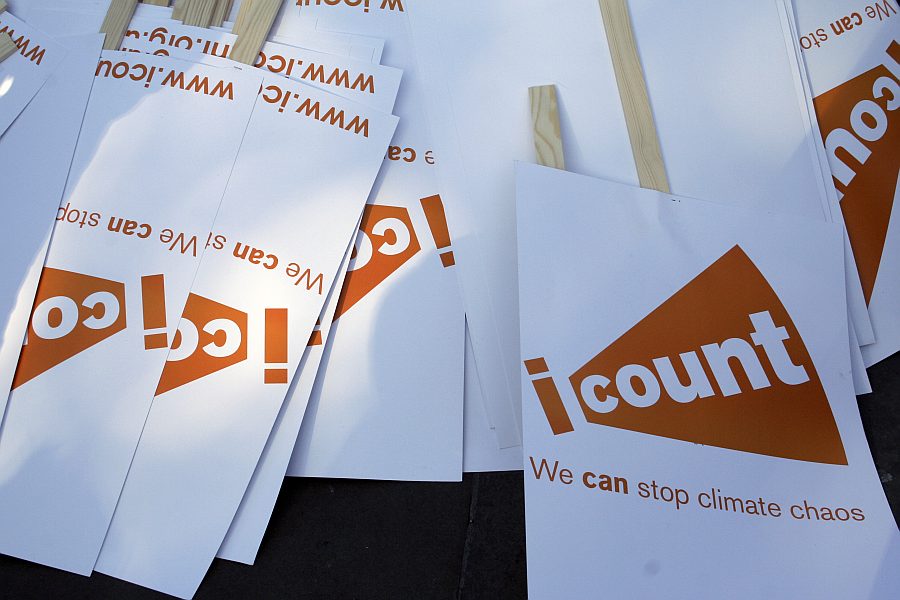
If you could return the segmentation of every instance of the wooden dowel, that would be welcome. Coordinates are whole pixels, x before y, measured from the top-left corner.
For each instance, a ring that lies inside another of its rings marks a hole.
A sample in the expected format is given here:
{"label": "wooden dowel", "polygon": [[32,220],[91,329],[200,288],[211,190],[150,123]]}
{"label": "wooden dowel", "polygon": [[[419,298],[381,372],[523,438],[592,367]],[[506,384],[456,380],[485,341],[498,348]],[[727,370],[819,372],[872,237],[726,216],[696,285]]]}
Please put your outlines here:
{"label": "wooden dowel", "polygon": [[626,0],[599,0],[600,6],[620,95],[640,184],[644,188],[670,193],[670,189],[641,64],[639,58]]}
{"label": "wooden dowel", "polygon": [[173,6],[172,19],[174,20],[183,21],[186,9],[187,9],[188,3],[189,0],[175,0]]}
{"label": "wooden dowel", "polygon": [[249,14],[254,0],[242,0],[239,10],[232,28],[232,33],[239,36],[246,28],[248,22]]}
{"label": "wooden dowel", "polygon": [[206,28],[210,26],[213,18],[213,14],[217,4],[217,0],[191,0],[187,5],[182,22],[186,25],[202,27]]}
{"label": "wooden dowel", "polygon": [[105,40],[103,45],[103,49],[108,50],[118,50],[121,46],[122,41],[127,27],[131,21],[136,10],[137,0],[112,0],[100,29],[100,33],[105,33]]}
{"label": "wooden dowel", "polygon": [[545,166],[565,170],[565,163],[563,145],[561,133],[556,88],[553,84],[529,88],[534,142],[538,163]]}
{"label": "wooden dowel", "polygon": [[212,26],[221,27],[227,19],[231,12],[233,4],[233,0],[218,0],[212,19]]}
{"label": "wooden dowel", "polygon": [[4,61],[17,51],[17,47],[15,43],[7,32],[0,33],[0,62]]}
{"label": "wooden dowel", "polygon": [[243,0],[250,5],[245,17],[245,24],[229,54],[229,58],[238,62],[250,65],[255,63],[281,6],[281,0]]}

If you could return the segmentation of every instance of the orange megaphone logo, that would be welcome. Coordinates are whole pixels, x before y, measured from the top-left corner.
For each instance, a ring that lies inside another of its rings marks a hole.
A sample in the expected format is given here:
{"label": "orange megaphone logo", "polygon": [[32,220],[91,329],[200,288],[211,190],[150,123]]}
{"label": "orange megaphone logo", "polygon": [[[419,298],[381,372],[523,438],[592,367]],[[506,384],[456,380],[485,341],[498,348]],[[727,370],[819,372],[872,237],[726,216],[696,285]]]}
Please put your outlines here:
{"label": "orange megaphone logo", "polygon": [[[366,205],[334,319],[336,320],[399,269],[422,249],[415,232],[410,214],[406,208],[386,205]],[[453,266],[455,262],[450,236],[442,201],[438,194],[420,199],[421,205],[439,253],[441,262],[444,268]]]}
{"label": "orange megaphone logo", "polygon": [[[825,392],[807,349],[788,312],[765,278],[739,246],[733,248],[568,378],[587,422],[705,445],[784,458],[832,464],[847,464],[846,454]],[[555,435],[573,431],[573,426],[543,358],[524,361],[545,413]]]}
{"label": "orange megaphone logo", "polygon": [[421,247],[415,233],[410,215],[407,208],[381,205],[366,205],[350,263],[335,316],[335,320],[347,311],[418,253]]}
{"label": "orange megaphone logo", "polygon": [[25,341],[12,385],[14,389],[126,328],[125,301],[125,287],[123,283],[48,267],[43,269]]}
{"label": "orange megaphone logo", "polygon": [[244,312],[195,294],[191,293],[186,304],[156,391],[157,396],[243,361],[247,359],[248,314]]}
{"label": "orange megaphone logo", "polygon": [[900,119],[896,116],[900,103],[900,43],[892,41],[886,52],[884,63],[817,97],[814,103],[835,183],[841,198],[841,208],[856,261],[866,301],[870,302],[882,256],[895,197],[897,193],[900,144]]}

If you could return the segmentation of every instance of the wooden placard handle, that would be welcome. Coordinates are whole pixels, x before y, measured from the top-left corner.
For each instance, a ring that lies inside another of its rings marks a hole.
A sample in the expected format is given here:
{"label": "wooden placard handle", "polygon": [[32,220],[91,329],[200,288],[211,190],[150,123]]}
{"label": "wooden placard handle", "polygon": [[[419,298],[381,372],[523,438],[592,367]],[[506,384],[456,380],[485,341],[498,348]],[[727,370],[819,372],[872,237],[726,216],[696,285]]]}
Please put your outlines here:
{"label": "wooden placard handle", "polygon": [[533,132],[535,149],[538,163],[545,166],[565,170],[565,163],[558,108],[558,101],[555,85],[543,85],[529,88]]}
{"label": "wooden placard handle", "polygon": [[641,64],[638,54],[626,0],[599,0],[602,15],[636,166],[641,187],[670,194],[670,189]]}
{"label": "wooden placard handle", "polygon": [[128,25],[131,21],[136,10],[137,0],[111,0],[111,2],[99,32],[106,34],[103,46],[103,50],[118,50],[121,46],[124,35]]}
{"label": "wooden placard handle", "polygon": [[[17,47],[11,37],[7,32],[3,32],[0,36],[0,63],[17,51]],[[0,0],[0,14],[6,11],[8,7],[6,0]]]}
{"label": "wooden placard handle", "polygon": [[189,0],[174,0],[172,15],[172,20],[183,21],[184,19],[185,13],[188,6]]}
{"label": "wooden placard handle", "polygon": [[239,10],[232,27],[232,33],[239,37],[246,28],[249,17],[247,16],[249,15],[253,0],[242,0]]}
{"label": "wooden placard handle", "polygon": [[18,49],[15,43],[7,32],[0,33],[0,64],[16,52]]}
{"label": "wooden placard handle", "polygon": [[[243,15],[243,21],[240,13],[233,31],[238,37],[231,50],[229,58],[235,61],[250,65],[254,64],[274,22],[281,6],[281,0],[244,0],[240,11]],[[242,23],[239,29],[238,22]]]}
{"label": "wooden placard handle", "polygon": [[217,6],[218,0],[189,0],[186,6],[184,16],[182,20],[185,25],[202,27],[207,28],[211,25],[213,18],[213,14]]}
{"label": "wooden placard handle", "polygon": [[142,2],[143,3],[157,6],[168,7],[169,5],[169,0],[141,0]]}
{"label": "wooden placard handle", "polygon": [[231,12],[233,4],[233,0],[218,0],[212,18],[212,26],[221,27],[227,19]]}

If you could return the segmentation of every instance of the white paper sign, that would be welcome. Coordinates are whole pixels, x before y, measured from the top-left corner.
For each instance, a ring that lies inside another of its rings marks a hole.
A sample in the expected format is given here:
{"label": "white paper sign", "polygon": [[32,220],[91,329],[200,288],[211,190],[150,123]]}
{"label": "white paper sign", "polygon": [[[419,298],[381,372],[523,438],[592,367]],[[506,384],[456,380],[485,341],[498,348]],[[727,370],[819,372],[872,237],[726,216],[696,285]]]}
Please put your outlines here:
{"label": "white paper sign", "polygon": [[819,125],[840,199],[840,206],[853,249],[875,335],[875,343],[862,348],[864,363],[869,366],[900,350],[900,320],[896,300],[900,290],[900,226],[893,210],[900,180],[900,71],[900,14],[895,0],[865,3],[842,0],[794,0],[796,27]]}
{"label": "white paper sign", "polygon": [[2,12],[0,16],[0,33],[7,33],[19,49],[0,63],[0,135],[2,135],[44,84],[63,59],[65,55],[66,50],[48,35],[28,25],[8,12]]}
{"label": "white paper sign", "polygon": [[[410,10],[416,40],[429,81],[427,92],[435,108],[435,137],[451,227],[460,241],[455,244],[470,330],[482,385],[502,446],[514,445],[518,438],[513,418],[520,394],[518,360],[518,326],[512,160],[533,161],[534,153],[527,87],[555,83],[559,96],[567,169],[636,185],[633,159],[598,4],[595,0],[535,1],[524,11],[520,2],[463,0],[451,3],[412,1]],[[659,3],[648,0],[632,0],[628,3],[671,189],[679,194],[701,198],[726,198],[730,203],[755,209],[825,219],[821,169],[813,145],[775,3],[719,2],[712,11],[706,2]]]}
{"label": "white paper sign", "polygon": [[354,245],[349,244],[336,279],[305,350],[299,366],[274,425],[271,433],[225,538],[217,553],[217,557],[250,565],[254,563],[275,505],[308,404],[324,353],[330,345],[329,334]]}
{"label": "white paper sign", "polygon": [[[324,338],[328,336],[346,271],[345,264],[340,268],[336,294],[332,288],[317,333],[319,344],[308,347],[252,477],[226,537],[218,553],[219,557],[249,564],[253,563],[261,543],[288,465],[316,378],[322,356]],[[319,87],[386,112],[391,110],[396,98],[402,70],[365,63],[351,59],[307,51],[290,46],[268,42],[264,46],[255,67]],[[230,42],[228,37],[214,42],[193,45],[188,51],[172,45],[161,51],[184,58],[198,59],[207,64],[228,65],[227,60],[214,57],[215,44]],[[155,43],[143,41],[138,36],[124,41],[135,49],[160,52]],[[182,38],[190,38],[195,28],[180,27],[169,37],[174,42]],[[204,36],[209,37],[208,30],[200,30]],[[208,49],[209,55],[201,53],[200,49]]]}
{"label": "white paper sign", "polygon": [[223,540],[257,464],[351,239],[397,124],[395,117],[273,74],[266,78],[258,106],[253,114],[179,326],[180,337],[174,343],[95,570],[183,598],[193,596]]}
{"label": "white paper sign", "polygon": [[0,436],[0,552],[82,574],[90,574],[111,519],[136,446],[202,251],[259,91],[260,78],[253,73],[219,69],[147,55],[106,51],[96,69],[96,76],[43,274]]}
{"label": "white paper sign", "polygon": [[844,289],[842,232],[839,225],[768,217],[717,204],[678,197],[533,166],[519,165],[517,178],[523,397],[529,594],[530,598],[596,597],[599,585],[609,597],[816,598],[891,598],[900,580],[894,565],[900,560],[900,537],[872,461],[853,394]]}
{"label": "white paper sign", "polygon": [[0,253],[4,258],[0,266],[0,330],[3,336],[0,351],[0,419],[4,411],[21,349],[54,222],[53,218],[60,203],[94,77],[94,73],[103,39],[97,34],[63,39],[67,53],[62,63],[15,122],[0,138],[0,176],[3,211],[7,217],[0,222]]}
{"label": "white paper sign", "polygon": [[449,227],[437,180],[436,163],[417,63],[404,2],[378,2],[369,7],[305,3],[284,10],[275,33],[287,39],[302,39],[313,24],[320,31],[384,36],[387,40],[384,62],[404,69],[404,80],[395,110],[401,120],[374,193],[370,198],[357,244],[357,256],[346,281],[328,349],[299,436],[288,474],[295,476],[442,481],[457,481],[461,478],[464,347],[464,310],[459,293],[454,254],[456,233]]}

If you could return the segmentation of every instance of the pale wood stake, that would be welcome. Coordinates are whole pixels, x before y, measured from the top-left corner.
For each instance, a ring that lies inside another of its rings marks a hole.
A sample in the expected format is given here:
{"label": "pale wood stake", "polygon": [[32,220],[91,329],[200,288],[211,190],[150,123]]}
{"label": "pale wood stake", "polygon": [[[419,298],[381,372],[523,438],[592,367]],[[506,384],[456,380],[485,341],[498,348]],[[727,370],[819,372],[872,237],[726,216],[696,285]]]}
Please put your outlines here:
{"label": "pale wood stake", "polygon": [[565,163],[558,108],[558,103],[555,85],[543,85],[529,88],[534,142],[538,163],[545,166],[565,170]]}
{"label": "pale wood stake", "polygon": [[245,23],[242,30],[237,33],[238,37],[229,55],[230,59],[249,65],[254,64],[267,37],[281,6],[281,0],[245,0],[242,4],[242,13],[245,3],[250,5],[245,16]]}
{"label": "pale wood stake", "polygon": [[137,0],[112,0],[100,29],[100,32],[105,34],[105,40],[103,45],[103,49],[108,50],[118,50],[121,46],[122,41],[127,27],[133,17],[136,8]]}
{"label": "pale wood stake", "polygon": [[217,4],[217,0],[190,0],[186,7],[183,22],[186,25],[208,28],[212,24],[213,13]]}
{"label": "pale wood stake", "polygon": [[232,28],[232,33],[239,36],[246,29],[248,18],[253,2],[253,0],[243,0],[239,8],[239,10]]}
{"label": "pale wood stake", "polygon": [[4,61],[17,51],[18,49],[15,43],[7,32],[3,32],[0,36],[0,62]]}
{"label": "pale wood stake", "polygon": [[233,0],[218,0],[215,10],[212,17],[212,26],[221,27],[231,12],[233,4]]}
{"label": "pale wood stake", "polygon": [[183,21],[184,17],[189,1],[190,0],[175,0],[173,6],[172,19],[174,20]]}
{"label": "pale wood stake", "polygon": [[644,188],[670,193],[670,189],[641,64],[639,59],[626,0],[599,0],[600,6],[629,135],[640,184]]}

